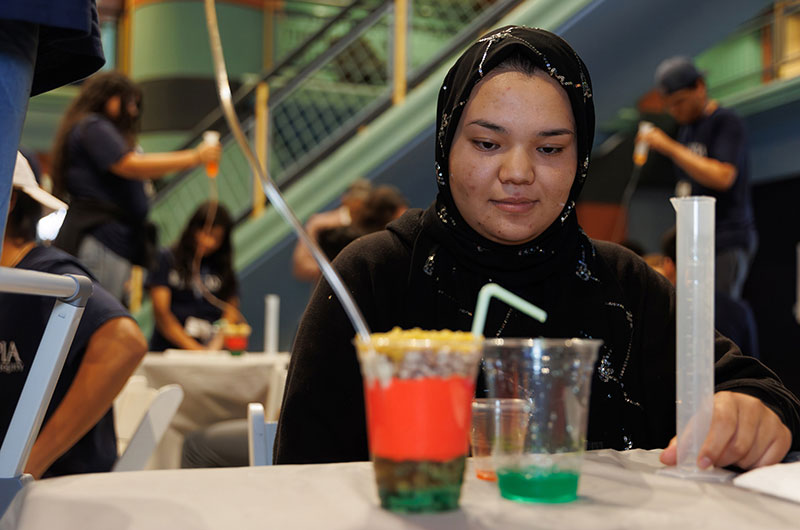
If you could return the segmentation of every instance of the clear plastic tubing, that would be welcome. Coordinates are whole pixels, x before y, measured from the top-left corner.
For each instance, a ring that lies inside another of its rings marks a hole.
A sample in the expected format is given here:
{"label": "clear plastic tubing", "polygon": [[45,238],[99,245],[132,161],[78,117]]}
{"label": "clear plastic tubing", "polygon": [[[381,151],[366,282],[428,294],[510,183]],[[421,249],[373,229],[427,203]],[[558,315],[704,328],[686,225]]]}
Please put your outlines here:
{"label": "clear plastic tubing", "polygon": [[677,274],[676,278],[677,320],[676,352],[677,356],[677,469],[688,474],[699,472],[697,465],[698,454],[709,431],[713,409],[714,377],[714,290],[715,244],[715,198],[702,196],[671,198],[677,216]]}

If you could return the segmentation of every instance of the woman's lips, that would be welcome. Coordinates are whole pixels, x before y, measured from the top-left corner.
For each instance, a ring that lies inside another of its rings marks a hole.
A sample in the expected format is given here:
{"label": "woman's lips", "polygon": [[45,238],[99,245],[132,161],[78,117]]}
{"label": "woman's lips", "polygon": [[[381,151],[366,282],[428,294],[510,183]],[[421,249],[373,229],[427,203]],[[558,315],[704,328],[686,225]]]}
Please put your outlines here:
{"label": "woman's lips", "polygon": [[531,199],[521,198],[505,198],[507,199],[493,200],[489,201],[497,208],[502,211],[510,213],[526,213],[533,209],[537,201]]}

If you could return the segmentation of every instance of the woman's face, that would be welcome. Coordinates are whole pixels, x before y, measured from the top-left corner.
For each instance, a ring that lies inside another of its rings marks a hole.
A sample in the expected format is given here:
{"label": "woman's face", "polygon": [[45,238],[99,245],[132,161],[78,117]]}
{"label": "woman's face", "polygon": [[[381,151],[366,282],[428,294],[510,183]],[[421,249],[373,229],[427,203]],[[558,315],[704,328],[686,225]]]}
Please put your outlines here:
{"label": "woman's face", "polygon": [[218,250],[222,243],[224,236],[224,229],[220,226],[214,226],[208,233],[202,230],[198,230],[195,234],[197,249],[202,256],[207,256]]}
{"label": "woman's face", "polygon": [[[122,97],[119,95],[114,95],[106,101],[105,108],[105,114],[114,121],[122,115]],[[135,121],[139,114],[139,105],[135,98],[131,97],[126,102],[125,111],[127,115],[131,120]]]}
{"label": "woman's face", "polygon": [[576,127],[567,95],[556,81],[538,69],[533,77],[517,72],[503,72],[491,73],[475,86],[458,125],[449,156],[450,184],[456,206],[467,223],[483,237],[501,244],[521,244],[536,238],[557,218],[566,203],[577,169]]}

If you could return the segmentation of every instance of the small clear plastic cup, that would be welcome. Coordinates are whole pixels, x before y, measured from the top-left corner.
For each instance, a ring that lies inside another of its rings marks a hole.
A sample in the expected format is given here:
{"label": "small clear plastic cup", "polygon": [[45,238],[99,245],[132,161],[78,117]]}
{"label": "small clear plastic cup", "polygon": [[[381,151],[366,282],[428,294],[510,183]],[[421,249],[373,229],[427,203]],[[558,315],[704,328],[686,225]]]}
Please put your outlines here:
{"label": "small clear plastic cup", "polygon": [[397,329],[393,332],[371,334],[371,344],[366,344],[357,338],[354,342],[358,351],[364,383],[368,438],[381,505],[388,510],[410,513],[437,512],[457,509],[468,450],[471,409],[482,339],[463,332],[428,332]]}
{"label": "small clear plastic cup", "polygon": [[492,455],[501,496],[515,501],[553,503],[568,502],[576,499],[582,458],[585,447],[591,379],[601,341],[582,339],[491,339],[484,342],[484,367],[488,396],[495,399],[508,398],[525,400],[531,407],[522,450],[509,450],[502,445],[495,444]]}
{"label": "small clear plastic cup", "polygon": [[493,481],[497,480],[492,459],[492,452],[501,451],[505,454],[521,454],[529,421],[530,405],[528,401],[522,399],[506,398],[479,398],[472,401],[472,426],[470,438],[472,456],[477,478],[484,480]]}

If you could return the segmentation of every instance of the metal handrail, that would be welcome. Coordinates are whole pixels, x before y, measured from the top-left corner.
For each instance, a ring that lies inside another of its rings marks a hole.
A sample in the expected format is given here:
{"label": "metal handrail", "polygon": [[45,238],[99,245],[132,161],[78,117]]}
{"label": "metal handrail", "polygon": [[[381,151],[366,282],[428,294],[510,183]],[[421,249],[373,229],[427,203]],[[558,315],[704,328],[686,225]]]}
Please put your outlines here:
{"label": "metal handrail", "polygon": [[[295,63],[324,35],[334,26],[344,19],[355,10],[362,7],[366,0],[354,0],[351,4],[343,9],[334,17],[329,20],[318,30],[307,38],[296,48],[271,68],[260,75],[256,81],[240,88],[233,96],[233,103],[237,107],[255,91],[255,87],[260,83],[266,81],[268,82],[279,74],[282,70]],[[190,133],[189,138],[179,149],[187,149],[196,144],[202,137],[202,132],[225,123],[221,108],[216,107],[199,121]],[[391,0],[386,0],[374,10],[384,10]],[[330,55],[326,50],[325,56]]]}

